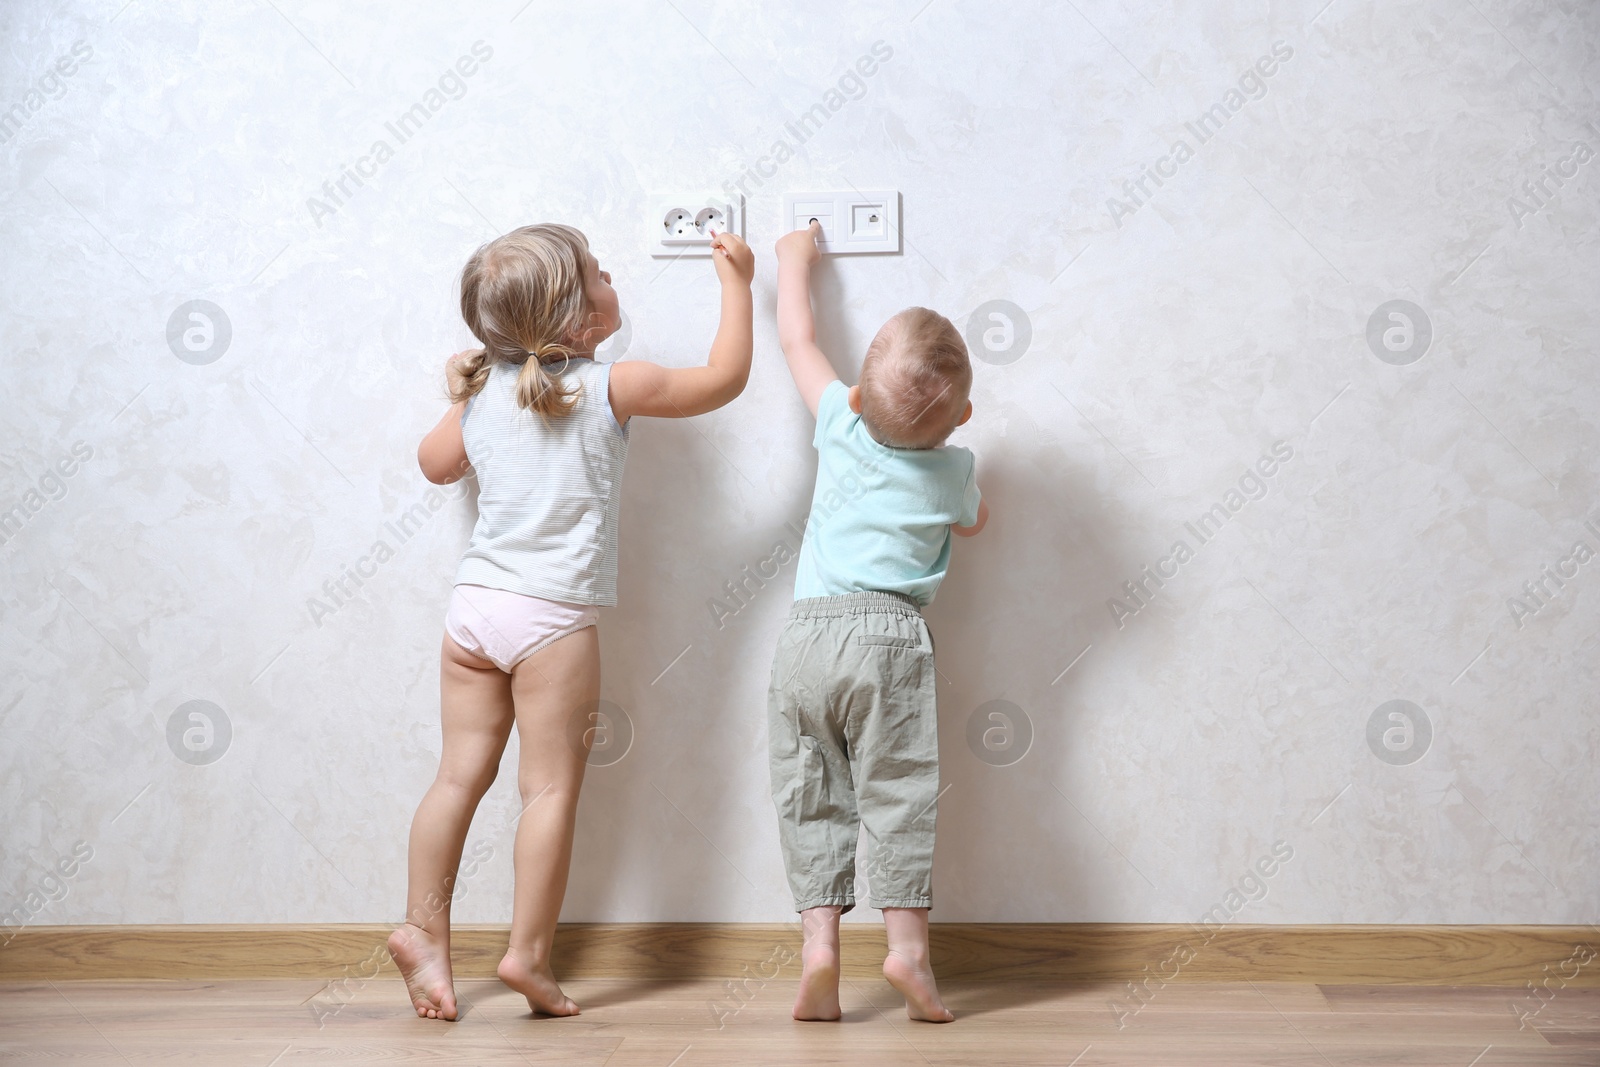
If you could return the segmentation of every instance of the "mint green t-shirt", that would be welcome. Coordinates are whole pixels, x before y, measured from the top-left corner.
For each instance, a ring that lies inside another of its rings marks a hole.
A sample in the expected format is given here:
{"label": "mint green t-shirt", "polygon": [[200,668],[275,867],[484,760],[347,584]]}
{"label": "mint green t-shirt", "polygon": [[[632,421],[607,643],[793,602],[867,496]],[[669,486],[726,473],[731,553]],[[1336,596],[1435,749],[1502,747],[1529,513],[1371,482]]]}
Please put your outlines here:
{"label": "mint green t-shirt", "polygon": [[836,379],[825,388],[819,402],[814,444],[819,457],[816,485],[797,566],[795,600],[868,591],[890,591],[909,595],[924,607],[930,603],[947,569],[951,548],[951,524],[970,526],[977,522],[980,496],[975,479],[975,458],[968,448],[949,446],[925,449],[891,448],[876,441],[847,402],[848,387]]}

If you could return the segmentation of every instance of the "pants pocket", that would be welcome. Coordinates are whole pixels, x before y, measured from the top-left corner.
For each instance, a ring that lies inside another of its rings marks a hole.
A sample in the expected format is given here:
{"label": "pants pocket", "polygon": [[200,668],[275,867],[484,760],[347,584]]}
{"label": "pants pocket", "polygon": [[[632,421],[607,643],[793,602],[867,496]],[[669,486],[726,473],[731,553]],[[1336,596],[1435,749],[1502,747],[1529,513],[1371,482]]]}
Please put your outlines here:
{"label": "pants pocket", "polygon": [[915,638],[891,635],[871,634],[862,634],[857,637],[857,643],[861,645],[915,648],[920,644]]}

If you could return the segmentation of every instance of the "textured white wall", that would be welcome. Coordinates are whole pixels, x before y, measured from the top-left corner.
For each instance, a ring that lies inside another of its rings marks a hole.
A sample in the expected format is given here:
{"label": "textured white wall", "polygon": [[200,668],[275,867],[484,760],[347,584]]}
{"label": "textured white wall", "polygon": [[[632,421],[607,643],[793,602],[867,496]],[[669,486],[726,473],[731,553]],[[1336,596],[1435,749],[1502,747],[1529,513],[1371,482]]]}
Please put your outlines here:
{"label": "textured white wall", "polygon": [[[438,753],[437,653],[450,581],[474,515],[471,494],[424,483],[413,449],[442,411],[441,361],[468,342],[453,288],[470,249],[500,231],[541,219],[580,225],[615,277],[632,330],[626,355],[680,365],[703,359],[717,315],[710,265],[648,259],[642,213],[650,193],[745,182],[757,273],[757,363],[746,395],[714,415],[636,426],[624,493],[621,607],[603,614],[604,690],[635,731],[625,758],[589,772],[566,919],[775,921],[790,915],[767,790],[763,691],[793,565],[720,624],[712,600],[792,534],[810,499],[810,428],[774,338],[772,244],[784,190],[895,187],[904,192],[904,254],[831,261],[818,274],[824,341],[848,376],[880,321],[913,302],[938,307],[963,326],[990,300],[1014,303],[1012,347],[978,362],[969,427],[994,522],[957,555],[930,619],[939,641],[943,772],[936,919],[1194,921],[1218,904],[1240,922],[1574,922],[1600,919],[1596,693],[1600,593],[1596,323],[1600,7],[1585,3],[1123,3],[824,2],[803,16],[697,0],[624,4],[109,3],[8,3],[4,10],[3,413],[4,559],[0,906],[11,923],[358,921],[400,916],[407,826]],[[459,919],[507,920],[513,777],[502,775],[474,827]],[[232,330],[196,362],[167,332],[190,300],[211,301]],[[190,700],[221,708],[209,750],[180,760]],[[353,600],[323,591],[383,542]],[[1381,343],[1391,300],[1410,301],[1413,336]],[[430,117],[403,144],[387,126],[420,101]],[[1171,576],[1140,601],[1123,591],[1149,565]],[[827,120],[802,142],[785,125],[820,102]],[[1202,541],[1189,526],[1216,504],[1227,519]],[[323,192],[366,156],[364,184]],[[1530,598],[1547,565],[1573,576]],[[871,77],[846,77],[882,41]]]}

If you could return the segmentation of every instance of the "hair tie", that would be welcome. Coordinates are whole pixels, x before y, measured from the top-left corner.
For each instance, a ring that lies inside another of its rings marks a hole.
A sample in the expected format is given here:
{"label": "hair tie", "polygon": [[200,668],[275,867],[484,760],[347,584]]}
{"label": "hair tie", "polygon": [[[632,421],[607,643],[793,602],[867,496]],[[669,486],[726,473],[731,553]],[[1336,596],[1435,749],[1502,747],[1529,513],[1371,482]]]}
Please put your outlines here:
{"label": "hair tie", "polygon": [[[542,367],[548,367],[553,363],[553,359],[547,361],[539,352],[533,351],[525,351],[526,356],[535,360],[538,365]],[[562,351],[563,365],[560,372],[565,371],[570,363],[570,353]]]}

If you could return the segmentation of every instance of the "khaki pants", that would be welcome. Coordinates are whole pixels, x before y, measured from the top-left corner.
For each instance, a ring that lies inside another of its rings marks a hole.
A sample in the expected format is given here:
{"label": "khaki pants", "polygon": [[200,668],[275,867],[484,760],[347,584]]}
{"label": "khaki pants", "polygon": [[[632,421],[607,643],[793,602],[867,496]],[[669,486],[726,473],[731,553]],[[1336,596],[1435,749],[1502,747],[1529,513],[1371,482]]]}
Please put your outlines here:
{"label": "khaki pants", "polygon": [[782,852],[797,912],[821,905],[840,905],[847,911],[855,906],[854,882],[859,828],[864,825],[868,836],[870,907],[930,907],[936,803],[939,791],[937,717],[932,638],[914,601],[895,593],[863,592],[797,601],[778,641],[770,686],[768,709],[771,789],[778,816]]}

